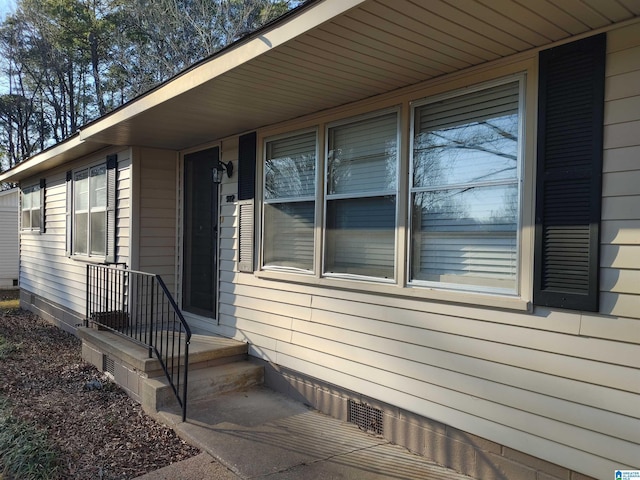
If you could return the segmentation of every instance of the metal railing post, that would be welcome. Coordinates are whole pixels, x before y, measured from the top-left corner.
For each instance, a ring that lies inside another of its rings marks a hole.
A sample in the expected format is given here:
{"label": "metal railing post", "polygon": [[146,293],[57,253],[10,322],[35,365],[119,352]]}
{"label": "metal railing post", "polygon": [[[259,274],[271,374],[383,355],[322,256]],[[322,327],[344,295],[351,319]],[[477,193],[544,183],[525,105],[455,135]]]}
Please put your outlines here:
{"label": "metal railing post", "polygon": [[91,265],[87,264],[86,269],[86,296],[85,307],[86,313],[85,315],[84,326],[87,327],[89,326],[90,306],[91,285],[90,278],[90,266]]}
{"label": "metal railing post", "polygon": [[[115,266],[87,265],[86,275],[87,287],[86,309],[87,317],[85,321],[88,326],[89,321],[113,332],[129,338],[148,349],[149,358],[156,356],[182,409],[182,419],[186,421],[187,406],[189,351],[191,331],[175,301],[160,276],[142,272],[137,272],[125,269],[121,271]],[[182,364],[182,346],[184,346],[184,364]],[[131,313],[126,304],[131,302]],[[159,321],[155,320],[155,315],[160,316]]]}
{"label": "metal railing post", "polygon": [[151,284],[149,289],[151,290],[150,297],[150,308],[151,312],[148,318],[149,324],[149,335],[150,333],[149,342],[149,358],[152,358],[153,354],[153,350],[157,342],[157,337],[154,342],[154,306],[153,301],[154,303],[154,299],[153,276],[150,279],[150,284]]}

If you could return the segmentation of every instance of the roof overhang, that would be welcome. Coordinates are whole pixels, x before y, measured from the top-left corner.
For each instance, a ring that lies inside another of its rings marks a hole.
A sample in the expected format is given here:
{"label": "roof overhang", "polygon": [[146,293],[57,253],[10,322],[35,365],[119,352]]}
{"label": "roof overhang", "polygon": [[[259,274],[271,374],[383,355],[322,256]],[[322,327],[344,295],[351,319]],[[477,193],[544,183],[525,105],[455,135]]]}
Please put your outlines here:
{"label": "roof overhang", "polygon": [[608,29],[619,23],[639,21],[640,3],[629,1],[606,1],[595,4],[587,0],[575,0],[570,11],[563,0],[549,0],[532,11],[516,0],[504,0],[499,10],[493,8],[491,2],[473,1],[460,3],[444,0],[417,3],[409,0],[317,0],[309,3],[196,65],[156,88],[82,128],[76,135],[39,154],[0,176],[0,181],[16,181],[111,145],[147,146],[178,151],[272,124],[353,102],[524,52],[529,52]]}

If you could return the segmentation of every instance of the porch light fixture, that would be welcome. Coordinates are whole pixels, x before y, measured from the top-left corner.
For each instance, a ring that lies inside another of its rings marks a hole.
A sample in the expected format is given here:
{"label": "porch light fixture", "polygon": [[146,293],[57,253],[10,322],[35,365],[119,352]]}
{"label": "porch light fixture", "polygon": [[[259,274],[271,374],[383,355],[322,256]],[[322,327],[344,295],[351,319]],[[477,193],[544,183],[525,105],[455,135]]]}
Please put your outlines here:
{"label": "porch light fixture", "polygon": [[213,178],[213,182],[220,184],[223,178],[223,173],[226,171],[228,178],[231,178],[233,171],[233,164],[230,160],[228,163],[221,162],[219,159],[212,172]]}

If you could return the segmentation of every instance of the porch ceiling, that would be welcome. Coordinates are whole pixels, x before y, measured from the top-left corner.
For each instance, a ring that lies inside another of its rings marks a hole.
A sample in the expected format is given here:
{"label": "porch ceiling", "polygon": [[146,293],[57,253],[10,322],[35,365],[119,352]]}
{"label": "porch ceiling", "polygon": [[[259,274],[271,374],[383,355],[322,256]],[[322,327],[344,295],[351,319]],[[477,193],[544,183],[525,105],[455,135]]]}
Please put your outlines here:
{"label": "porch ceiling", "polygon": [[640,3],[636,0],[538,0],[534,5],[528,0],[319,0],[200,64],[146,95],[137,99],[82,129],[78,138],[85,143],[149,146],[179,150],[289,119],[359,100],[487,62],[548,45],[640,16]]}
{"label": "porch ceiling", "polygon": [[[106,128],[97,130],[84,138],[105,143],[153,146],[178,150],[288,119],[359,100],[483,63],[539,47],[640,16],[640,4],[635,0],[539,0],[533,9],[529,0],[368,0],[325,22],[203,83]],[[315,2],[306,13],[313,14],[312,10],[327,2]],[[186,75],[198,75],[196,68]],[[224,61],[224,56],[209,61]]]}

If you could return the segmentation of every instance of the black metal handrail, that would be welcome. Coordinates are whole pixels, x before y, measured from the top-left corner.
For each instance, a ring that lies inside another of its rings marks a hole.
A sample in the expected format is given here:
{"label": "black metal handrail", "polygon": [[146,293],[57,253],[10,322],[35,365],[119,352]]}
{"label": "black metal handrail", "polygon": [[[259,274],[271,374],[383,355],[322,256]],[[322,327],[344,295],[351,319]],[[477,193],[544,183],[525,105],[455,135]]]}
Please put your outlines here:
{"label": "black metal handrail", "polygon": [[87,264],[86,324],[90,323],[125,336],[148,348],[150,358],[157,357],[182,410],[182,420],[186,421],[187,395],[187,384],[191,331],[182,314],[162,279],[159,275],[130,270],[124,265],[105,265]]}

